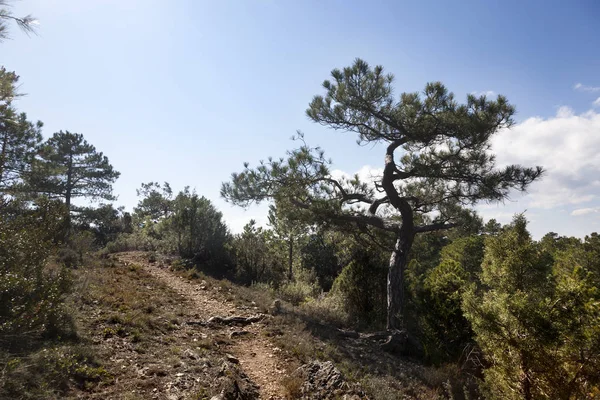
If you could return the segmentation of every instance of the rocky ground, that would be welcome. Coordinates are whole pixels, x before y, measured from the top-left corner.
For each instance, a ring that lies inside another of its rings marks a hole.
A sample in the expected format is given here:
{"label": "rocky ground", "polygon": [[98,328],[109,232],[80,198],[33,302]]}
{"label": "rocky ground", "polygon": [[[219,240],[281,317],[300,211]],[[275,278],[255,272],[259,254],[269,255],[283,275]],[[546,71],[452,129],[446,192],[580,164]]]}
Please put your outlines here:
{"label": "rocky ground", "polygon": [[282,399],[426,399],[449,398],[454,389],[450,384],[451,372],[419,366],[406,359],[382,352],[378,344],[354,332],[346,332],[316,321],[309,320],[295,309],[253,289],[243,288],[224,280],[216,280],[197,273],[173,268],[170,261],[142,252],[111,254],[103,264],[84,268],[77,272],[76,294],[71,301],[81,341],[77,346],[91,355],[86,364],[101,366],[103,373],[91,379],[72,380],[70,389],[58,398],[105,399],[205,399],[209,400]]}

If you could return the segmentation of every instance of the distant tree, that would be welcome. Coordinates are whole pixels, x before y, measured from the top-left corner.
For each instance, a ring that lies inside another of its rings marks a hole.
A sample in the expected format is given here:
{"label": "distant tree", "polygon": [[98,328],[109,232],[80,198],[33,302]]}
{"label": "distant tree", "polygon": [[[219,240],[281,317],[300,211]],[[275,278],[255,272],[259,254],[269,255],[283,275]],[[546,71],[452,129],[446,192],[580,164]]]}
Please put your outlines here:
{"label": "distant tree", "polygon": [[268,216],[269,225],[272,229],[274,236],[282,242],[286,248],[287,257],[288,275],[289,280],[293,280],[293,268],[295,256],[298,252],[298,243],[304,235],[305,227],[296,221],[291,220],[285,212],[285,208],[281,206],[271,205],[270,204]]}
{"label": "distant tree", "polygon": [[502,229],[502,225],[499,223],[494,219],[490,219],[484,226],[482,231],[486,234],[491,235],[496,235],[500,233]]}
{"label": "distant tree", "polygon": [[34,164],[34,169],[29,182],[32,191],[46,195],[51,198],[59,198],[64,200],[67,209],[71,210],[72,199],[79,197],[94,199],[113,200],[112,185],[120,175],[109,162],[108,158],[96,150],[94,146],[88,143],[81,134],[60,131],[56,133],[43,144],[39,152],[39,158]]}
{"label": "distant tree", "polygon": [[322,289],[326,291],[330,290],[336,277],[339,273],[342,267],[340,262],[336,254],[336,246],[330,241],[328,241],[323,233],[316,233],[309,236],[308,239],[300,251],[302,268],[314,270]]}
{"label": "distant tree", "polygon": [[178,253],[183,257],[195,259],[197,263],[215,263],[223,260],[226,244],[229,239],[229,231],[222,219],[222,215],[207,198],[199,196],[187,187],[173,200],[173,214],[163,222],[176,237]]}
{"label": "distant tree", "polygon": [[37,21],[34,17],[30,15],[19,17],[14,16],[10,9],[11,1],[7,0],[0,0],[0,42],[8,38],[9,23],[12,22],[16,23],[22,30],[28,34],[35,32],[35,28]]}
{"label": "distant tree", "polygon": [[[325,96],[315,96],[307,111],[308,117],[321,125],[358,134],[359,142],[365,144],[384,144],[385,159],[383,175],[368,184],[360,181],[358,176],[348,179],[338,179],[332,175],[323,151],[303,143],[299,148],[288,153],[287,159],[270,159],[252,170],[247,164],[242,172],[233,174],[231,182],[223,184],[221,193],[229,201],[241,206],[270,199],[284,199],[295,206],[313,220],[352,226],[368,235],[371,229],[387,231],[395,237],[388,268],[387,328],[392,330],[404,328],[404,274],[415,235],[455,227],[472,215],[462,207],[482,201],[501,201],[507,198],[512,189],[523,191],[542,174],[542,167],[524,168],[515,164],[496,170],[494,156],[490,153],[492,135],[513,124],[514,107],[502,95],[493,100],[468,94],[466,104],[459,104],[442,83],[428,83],[423,93],[404,93],[398,98],[393,95],[393,75],[385,75],[381,66],[373,68],[359,58],[351,67],[332,71],[333,82],[324,81]],[[429,221],[427,215],[436,215]],[[402,155],[395,155],[401,149]]]}
{"label": "distant tree", "polygon": [[141,188],[136,190],[137,196],[142,198],[134,209],[135,215],[142,220],[148,218],[154,221],[158,221],[159,219],[168,217],[173,211],[173,192],[168,182],[164,182],[162,186],[157,182],[151,182],[147,183],[142,183]]}
{"label": "distant tree", "polygon": [[274,254],[272,243],[272,235],[270,231],[258,226],[255,220],[250,220],[244,227],[242,232],[233,238],[230,248],[236,268],[236,274],[237,278],[246,283],[259,282],[279,282],[280,278],[284,276],[285,271],[284,262]]}
{"label": "distant tree", "polygon": [[102,204],[97,207],[78,207],[74,208],[73,225],[76,229],[91,232],[97,245],[104,246],[109,242],[115,240],[120,233],[132,233],[131,217],[129,213],[125,212],[123,207],[116,208],[111,204]]}
{"label": "distant tree", "polygon": [[13,72],[8,72],[3,66],[0,70],[0,192],[5,193],[10,192],[14,193],[16,185],[22,182],[23,175],[29,168],[42,138],[40,131],[42,126],[42,122],[33,123],[28,121],[25,113],[18,113],[12,103],[14,99],[18,96],[17,87],[19,77]]}

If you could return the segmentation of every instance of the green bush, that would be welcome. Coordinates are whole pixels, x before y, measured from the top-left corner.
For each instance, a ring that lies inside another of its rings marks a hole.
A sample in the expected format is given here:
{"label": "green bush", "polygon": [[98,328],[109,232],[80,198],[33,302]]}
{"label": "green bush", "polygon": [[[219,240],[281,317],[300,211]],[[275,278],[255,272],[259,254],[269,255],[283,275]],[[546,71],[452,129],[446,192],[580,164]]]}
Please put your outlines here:
{"label": "green bush", "polygon": [[461,308],[462,296],[469,284],[469,274],[459,262],[449,259],[445,259],[438,266],[428,272],[424,281],[423,290],[421,297],[423,311],[421,322],[423,332],[422,339],[426,354],[432,362],[438,362],[458,359],[466,346],[472,339],[472,333],[469,322],[465,319]]}
{"label": "green bush", "polygon": [[281,298],[295,305],[301,304],[308,300],[316,297],[321,291],[320,287],[315,283],[297,280],[292,282],[285,283],[280,286],[277,291]]}
{"label": "green bush", "polygon": [[485,371],[485,388],[490,399],[572,399],[597,398],[600,388],[600,293],[595,279],[597,264],[589,262],[590,249],[577,240],[552,254],[548,253],[548,247],[532,240],[522,216],[517,216],[511,225],[504,228],[499,235],[487,238],[480,285],[471,284],[463,296],[463,310],[473,329],[476,340],[489,364]]}
{"label": "green bush", "polygon": [[334,282],[332,292],[342,297],[346,312],[359,324],[380,326],[384,324],[386,313],[386,300],[387,296],[386,281],[387,271],[385,260],[378,254],[365,251],[358,251],[351,262],[345,266]]}
{"label": "green bush", "polygon": [[113,241],[107,243],[105,250],[109,253],[115,253],[119,252],[140,250],[143,251],[160,251],[169,254],[174,251],[164,251],[167,250],[161,241],[148,235],[143,233],[145,232],[137,231],[132,233],[124,233],[120,235]]}
{"label": "green bush", "polygon": [[54,332],[64,319],[63,300],[71,285],[70,275],[64,267],[47,268],[47,261],[53,246],[48,237],[47,226],[40,217],[45,215],[33,214],[8,221],[0,221],[0,342],[8,342],[8,338],[27,333]]}
{"label": "green bush", "polygon": [[[44,349],[32,355],[20,358],[11,358],[0,376],[0,398],[7,399],[23,399],[60,398],[73,387],[85,390],[91,389],[94,385],[111,380],[112,376],[105,368],[96,363],[87,350],[81,347],[57,347]],[[4,360],[0,353],[0,362]]]}

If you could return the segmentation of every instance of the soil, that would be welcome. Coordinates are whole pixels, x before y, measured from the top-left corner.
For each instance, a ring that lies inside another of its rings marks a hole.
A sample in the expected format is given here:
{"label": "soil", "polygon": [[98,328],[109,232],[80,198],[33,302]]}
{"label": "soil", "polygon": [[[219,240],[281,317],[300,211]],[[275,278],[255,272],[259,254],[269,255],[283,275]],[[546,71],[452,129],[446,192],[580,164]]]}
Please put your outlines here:
{"label": "soil", "polygon": [[187,321],[187,325],[192,326],[204,337],[217,339],[221,351],[234,363],[238,363],[244,373],[257,385],[260,399],[285,399],[285,388],[282,383],[282,379],[290,374],[300,365],[293,360],[284,358],[282,352],[264,334],[264,329],[269,320],[269,316],[265,315],[261,321],[244,326],[231,326],[220,324],[205,324],[212,317],[223,317],[234,316],[249,317],[258,315],[258,307],[238,305],[233,300],[233,296],[228,289],[221,286],[210,287],[208,283],[191,281],[176,275],[169,271],[168,267],[159,263],[149,263],[146,256],[142,253],[122,253],[117,255],[118,260],[126,264],[134,264],[139,265],[158,281],[172,289],[193,308],[194,321]]}

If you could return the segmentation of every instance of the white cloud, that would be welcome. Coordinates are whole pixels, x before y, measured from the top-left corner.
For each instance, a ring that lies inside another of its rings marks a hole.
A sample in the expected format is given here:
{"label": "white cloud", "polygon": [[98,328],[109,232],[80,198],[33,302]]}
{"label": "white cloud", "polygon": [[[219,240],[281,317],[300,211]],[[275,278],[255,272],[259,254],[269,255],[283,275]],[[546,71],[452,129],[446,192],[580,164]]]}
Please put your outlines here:
{"label": "white cloud", "polygon": [[577,116],[569,107],[561,107],[555,117],[545,119],[537,117],[528,119],[514,126],[509,130],[503,130],[494,138],[492,147],[497,156],[498,165],[519,164],[526,166],[542,165],[547,173],[542,179],[531,186],[529,194],[525,198],[527,207],[542,208],[548,209],[559,206],[581,204],[594,200],[599,193],[600,183],[600,114],[590,110]]}
{"label": "white cloud", "polygon": [[481,96],[486,95],[484,96],[491,97],[496,95],[496,93],[494,91],[490,90],[486,91],[474,91],[469,94],[471,94],[475,96]]}
{"label": "white cloud", "polygon": [[581,83],[576,83],[573,88],[574,90],[586,92],[600,92],[600,87],[590,86],[584,85]]}
{"label": "white cloud", "polygon": [[[363,165],[356,173],[359,177],[360,181],[369,184],[380,180],[383,174],[383,168],[379,168],[373,167],[369,165]],[[334,179],[339,179],[343,178],[348,179],[352,179],[354,176],[354,174],[351,175],[341,170],[337,169],[330,172]]]}
{"label": "white cloud", "polygon": [[583,208],[581,209],[576,209],[571,212],[571,215],[574,216],[581,216],[593,213],[596,213],[600,211],[600,209],[598,208]]}
{"label": "white cloud", "polygon": [[600,97],[599,97],[593,102],[593,106],[598,107],[600,107]]}

